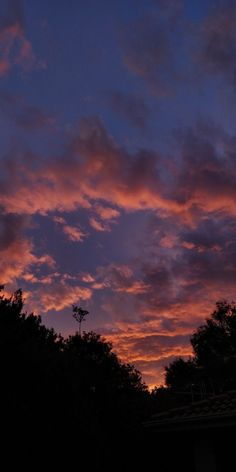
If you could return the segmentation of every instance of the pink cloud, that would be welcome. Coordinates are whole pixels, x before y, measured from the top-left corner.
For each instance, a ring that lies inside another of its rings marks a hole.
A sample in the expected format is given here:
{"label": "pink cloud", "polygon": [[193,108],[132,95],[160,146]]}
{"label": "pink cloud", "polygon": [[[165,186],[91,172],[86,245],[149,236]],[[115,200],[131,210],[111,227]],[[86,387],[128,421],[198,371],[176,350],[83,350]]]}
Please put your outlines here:
{"label": "pink cloud", "polygon": [[102,222],[93,217],[90,217],[89,220],[90,226],[97,231],[102,232],[107,232],[111,231],[111,229],[109,225]]}
{"label": "pink cloud", "polygon": [[68,236],[69,240],[73,241],[74,242],[82,242],[84,238],[87,235],[81,229],[74,226],[69,225],[65,225],[63,228],[63,232]]}
{"label": "pink cloud", "polygon": [[69,240],[75,242],[81,242],[84,240],[83,239],[88,235],[84,232],[78,227],[70,225],[67,224],[65,219],[61,217],[57,216],[56,216],[52,218],[55,222],[61,225],[62,225],[62,229],[65,235],[66,234],[67,235]]}
{"label": "pink cloud", "polygon": [[130,285],[126,286],[121,286],[115,289],[115,290],[119,292],[123,292],[133,294],[137,294],[144,293],[148,291],[148,286],[144,283],[141,281],[132,281]]}
{"label": "pink cloud", "polygon": [[21,278],[27,282],[33,284],[39,284],[37,283],[44,284],[51,284],[55,278],[56,275],[55,274],[51,274],[44,276],[39,277],[34,274],[30,272],[29,272],[22,274]]}
{"label": "pink cloud", "polygon": [[96,205],[95,210],[96,212],[102,220],[109,220],[109,221],[120,216],[120,212],[116,209],[115,208],[107,207],[100,205]]}
{"label": "pink cloud", "polygon": [[103,201],[110,205],[114,205],[127,211],[148,210],[163,211],[163,215],[174,214],[187,222],[197,215],[196,209],[207,212],[222,210],[235,214],[235,207],[234,203],[236,194],[234,182],[236,171],[231,157],[226,159],[223,167],[215,149],[200,136],[196,139],[190,135],[186,137],[182,158],[176,170],[176,178],[168,188],[164,181],[168,177],[163,170],[163,158],[157,153],[142,150],[132,155],[115,143],[98,120],[86,121],[86,137],[79,136],[72,139],[70,150],[65,157],[50,159],[46,161],[28,153],[14,157],[3,164],[5,177],[2,188],[1,200],[2,204],[8,212],[33,214],[38,213],[45,214],[50,211],[72,211],[80,207],[97,209],[105,223],[91,215],[90,222],[94,229],[105,231],[111,228],[106,222],[112,223],[119,210],[104,210],[105,206],[98,203],[94,207],[94,202]]}
{"label": "pink cloud", "polygon": [[30,226],[30,220],[24,216],[19,216],[11,214],[6,214],[0,211],[0,263],[1,283],[12,283],[23,276],[32,267],[39,267],[43,265],[52,268],[55,266],[55,262],[52,256],[48,254],[38,255],[34,255],[34,245],[32,241],[25,236],[26,227]]}
{"label": "pink cloud", "polygon": [[83,287],[70,285],[61,279],[57,281],[53,281],[53,283],[46,284],[33,291],[27,301],[27,302],[33,310],[40,311],[45,313],[52,310],[59,311],[70,306],[74,303],[81,303],[81,301],[85,301],[90,299],[92,295],[91,289]]}
{"label": "pink cloud", "polygon": [[88,283],[93,283],[95,280],[93,276],[91,274],[87,273],[88,274],[84,274],[81,279],[83,282]]}
{"label": "pink cloud", "polygon": [[64,225],[66,224],[66,220],[62,217],[58,216],[54,216],[53,219],[54,222],[60,224]]}
{"label": "pink cloud", "polygon": [[30,266],[35,263],[35,257],[33,254],[33,248],[32,243],[26,240],[20,239],[22,240],[15,241],[10,245],[6,248],[0,251],[0,262],[1,282],[3,284],[12,282],[21,277],[25,270]]}
{"label": "pink cloud", "polygon": [[37,266],[45,265],[51,267],[54,263],[52,257],[48,255],[44,255],[39,257],[35,256],[34,251],[34,247],[32,243],[26,239],[20,238],[6,248],[0,251],[0,268],[2,283],[11,283],[24,276],[25,272],[30,268]]}
{"label": "pink cloud", "polygon": [[189,329],[186,333],[180,327],[179,331],[163,333],[158,328],[158,317],[156,316],[156,320],[149,324],[129,322],[129,323],[118,321],[116,322],[113,318],[110,328],[107,329],[106,336],[112,343],[115,351],[124,361],[133,363],[137,368],[141,369],[142,374],[144,379],[151,388],[157,385],[164,384],[164,367],[175,358],[180,356],[189,357],[192,353],[192,349],[189,340],[190,333]]}
{"label": "pink cloud", "polygon": [[99,204],[95,204],[94,210],[99,217],[99,220],[98,218],[93,216],[89,218],[89,222],[91,227],[97,231],[104,232],[110,232],[111,230],[111,225],[115,223],[117,223],[116,222],[115,218],[119,217],[120,213],[117,209],[105,206]]}

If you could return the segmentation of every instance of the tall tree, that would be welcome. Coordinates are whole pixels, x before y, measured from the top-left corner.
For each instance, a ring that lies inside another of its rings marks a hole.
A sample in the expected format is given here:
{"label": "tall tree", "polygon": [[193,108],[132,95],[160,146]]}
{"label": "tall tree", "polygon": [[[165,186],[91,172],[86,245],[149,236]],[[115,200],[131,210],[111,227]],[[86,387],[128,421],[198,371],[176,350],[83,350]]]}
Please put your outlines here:
{"label": "tall tree", "polygon": [[73,305],[73,316],[79,324],[79,334],[81,337],[81,325],[84,320],[85,322],[85,317],[90,313],[86,310],[82,309],[82,308],[75,305]]}
{"label": "tall tree", "polygon": [[208,317],[205,323],[198,328],[193,334],[190,339],[193,350],[193,358],[186,360],[180,358],[174,361],[165,368],[166,373],[165,375],[166,385],[176,390],[180,388],[187,390],[192,389],[208,392],[223,391],[230,389],[236,388],[236,305],[223,300],[216,303],[216,308],[209,319]]}

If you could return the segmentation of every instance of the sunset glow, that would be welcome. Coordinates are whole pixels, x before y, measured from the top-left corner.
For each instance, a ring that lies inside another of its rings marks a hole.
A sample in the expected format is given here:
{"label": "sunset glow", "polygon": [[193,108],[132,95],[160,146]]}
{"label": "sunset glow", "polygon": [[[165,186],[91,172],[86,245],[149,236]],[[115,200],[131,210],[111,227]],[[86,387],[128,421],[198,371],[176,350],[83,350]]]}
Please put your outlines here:
{"label": "sunset glow", "polygon": [[78,327],[72,315],[72,304],[80,305],[90,313],[81,328],[95,331],[113,343],[114,349],[123,361],[133,363],[141,372],[144,380],[151,386],[163,384],[163,368],[177,356],[190,356],[189,336],[214,309],[215,302],[220,299],[236,300],[236,161],[235,100],[236,8],[234,2],[217,0],[168,1],[94,0],[73,2],[2,0],[0,8],[0,159],[0,281],[8,293],[20,287],[23,291],[26,311],[42,315],[44,323],[64,335],[74,333]]}

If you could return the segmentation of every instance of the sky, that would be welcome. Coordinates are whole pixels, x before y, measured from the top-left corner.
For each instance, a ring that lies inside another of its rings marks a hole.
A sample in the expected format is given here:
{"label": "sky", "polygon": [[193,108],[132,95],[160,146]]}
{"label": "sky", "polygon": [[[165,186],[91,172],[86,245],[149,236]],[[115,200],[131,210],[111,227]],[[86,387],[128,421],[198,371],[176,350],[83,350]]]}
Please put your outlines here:
{"label": "sky", "polygon": [[177,357],[191,355],[189,339],[194,330],[211,314],[217,300],[235,300],[236,266],[236,98],[236,6],[234,1],[208,0],[55,0],[0,1],[0,282],[5,285],[6,294],[19,288],[23,290],[26,310],[42,316],[43,323],[65,336],[76,332],[78,325],[72,315],[72,304],[90,311],[82,329],[96,331],[110,341],[122,361],[133,363],[149,386],[162,385],[164,368]]}

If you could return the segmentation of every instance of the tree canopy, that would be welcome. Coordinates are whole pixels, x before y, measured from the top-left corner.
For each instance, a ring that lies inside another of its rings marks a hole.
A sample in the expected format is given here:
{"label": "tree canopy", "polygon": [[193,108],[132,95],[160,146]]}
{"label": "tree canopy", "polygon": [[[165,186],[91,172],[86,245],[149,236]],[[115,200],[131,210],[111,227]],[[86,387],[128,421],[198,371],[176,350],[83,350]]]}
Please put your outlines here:
{"label": "tree canopy", "polygon": [[53,441],[56,445],[56,451],[61,446],[71,456],[78,453],[78,447],[86,455],[92,450],[90,465],[100,462],[100,453],[107,457],[115,446],[114,432],[120,436],[123,443],[131,430],[135,436],[144,414],[147,396],[147,387],[142,381],[140,373],[130,364],[122,363],[112,349],[112,344],[93,332],[76,333],[65,338],[45,326],[39,316],[25,313],[22,293],[19,289],[10,298],[0,295],[0,346],[1,398],[3,428],[16,446],[22,439],[22,451],[25,447],[37,451],[37,442],[42,438],[51,450]]}
{"label": "tree canopy", "polygon": [[176,391],[191,391],[195,394],[217,393],[236,388],[236,305],[223,300],[216,303],[216,308],[209,319],[208,317],[204,324],[197,328],[190,339],[193,350],[193,356],[186,360],[182,358],[175,359],[170,365],[165,368],[165,375],[166,385]]}
{"label": "tree canopy", "polygon": [[[101,458],[106,457],[107,464],[117,452],[117,444],[122,451],[119,458],[123,468],[127,466],[125,459],[127,453],[138,466],[138,456],[132,457],[130,447],[141,448],[143,435],[141,423],[152,411],[158,411],[202,398],[206,394],[216,393],[236,388],[236,304],[223,301],[217,302],[215,311],[192,335],[190,339],[193,349],[193,356],[187,359],[177,358],[165,368],[166,387],[155,389],[150,396],[138,370],[132,365],[121,361],[114,352],[111,343],[93,331],[73,334],[65,338],[43,324],[40,316],[25,313],[22,291],[18,290],[9,298],[3,295],[0,288],[0,356],[2,423],[6,435],[15,446],[21,444],[21,449],[35,452],[42,437],[48,448],[45,452],[52,451],[52,440],[55,445],[54,453],[61,449],[76,459],[79,452],[90,459],[90,466],[102,470]],[[133,461],[131,467],[135,467]]]}

